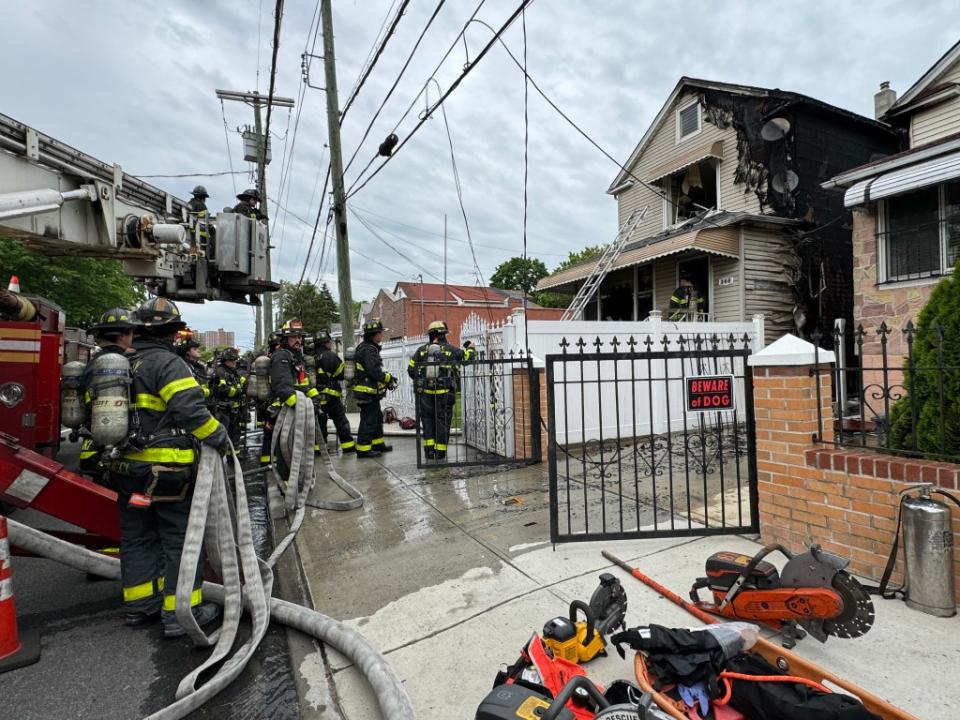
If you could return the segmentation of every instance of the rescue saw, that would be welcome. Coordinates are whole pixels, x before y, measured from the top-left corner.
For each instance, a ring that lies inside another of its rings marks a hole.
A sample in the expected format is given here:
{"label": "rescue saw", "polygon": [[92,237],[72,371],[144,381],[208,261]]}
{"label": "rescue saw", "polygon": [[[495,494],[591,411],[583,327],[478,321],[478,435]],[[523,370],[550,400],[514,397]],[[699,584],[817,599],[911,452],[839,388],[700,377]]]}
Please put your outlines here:
{"label": "rescue saw", "polygon": [[[626,629],[625,618],[627,607],[626,594],[618,578],[608,572],[599,576],[600,584],[591,596],[589,603],[577,600],[570,604],[568,617],[556,617],[545,624],[542,635],[544,644],[554,657],[577,663],[585,663],[599,655],[606,655],[606,637],[618,627]],[[584,620],[578,620],[582,613]]]}
{"label": "rescue saw", "polygon": [[[766,545],[752,557],[740,553],[723,551],[712,554],[706,561],[706,577],[697,578],[689,594],[696,607],[719,616],[764,622],[783,634],[785,647],[791,647],[807,633],[823,643],[830,636],[854,638],[864,635],[873,625],[875,613],[869,594],[845,569],[850,561],[811,545],[807,552],[795,555],[779,544]],[[763,558],[776,550],[789,559],[781,572]],[[707,587],[712,594],[712,602],[700,600],[699,591]]]}

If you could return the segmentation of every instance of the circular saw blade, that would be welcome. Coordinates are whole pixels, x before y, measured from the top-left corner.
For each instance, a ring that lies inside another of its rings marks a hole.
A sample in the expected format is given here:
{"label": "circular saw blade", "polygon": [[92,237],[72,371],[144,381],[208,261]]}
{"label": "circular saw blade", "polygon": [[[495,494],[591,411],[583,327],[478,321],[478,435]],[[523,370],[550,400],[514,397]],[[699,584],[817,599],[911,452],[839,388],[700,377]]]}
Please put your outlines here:
{"label": "circular saw blade", "polygon": [[855,638],[864,635],[872,627],[875,617],[875,610],[870,596],[857,580],[844,571],[838,571],[833,579],[832,588],[841,596],[843,603],[843,610],[839,616],[823,621],[823,629],[827,634],[842,638]]}

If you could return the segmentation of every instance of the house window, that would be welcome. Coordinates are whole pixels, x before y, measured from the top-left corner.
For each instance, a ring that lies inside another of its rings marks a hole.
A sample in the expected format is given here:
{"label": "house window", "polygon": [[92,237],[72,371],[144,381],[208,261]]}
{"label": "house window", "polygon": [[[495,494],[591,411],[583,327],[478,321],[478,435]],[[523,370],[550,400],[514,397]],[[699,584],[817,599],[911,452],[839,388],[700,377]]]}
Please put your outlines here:
{"label": "house window", "polygon": [[950,271],[960,256],[960,181],[955,181],[888,198],[884,203],[881,232],[884,266],[883,281],[890,282],[936,277]]}
{"label": "house window", "polygon": [[718,207],[717,169],[716,160],[707,158],[669,177],[667,191],[668,205],[666,217],[669,221],[667,225],[682,222],[706,211]]}
{"label": "house window", "polygon": [[678,142],[698,133],[701,129],[700,120],[700,107],[698,99],[684,106],[677,109],[677,138]]}

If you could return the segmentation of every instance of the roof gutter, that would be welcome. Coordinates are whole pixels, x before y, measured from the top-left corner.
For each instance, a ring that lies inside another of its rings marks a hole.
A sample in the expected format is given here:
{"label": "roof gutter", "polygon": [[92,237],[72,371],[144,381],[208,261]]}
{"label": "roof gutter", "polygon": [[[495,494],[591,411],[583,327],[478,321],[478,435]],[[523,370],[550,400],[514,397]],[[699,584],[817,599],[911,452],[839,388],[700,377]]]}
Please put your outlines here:
{"label": "roof gutter", "polygon": [[609,188],[606,192],[611,195],[615,196],[620,193],[631,188],[636,184],[632,179],[627,179],[622,182],[614,187]]}
{"label": "roof gutter", "polygon": [[854,169],[836,176],[820,184],[823,189],[846,188],[862,180],[902,167],[908,166],[917,162],[944,154],[960,148],[960,138],[948,142],[936,145],[894,159],[888,162],[881,161],[874,165],[860,169]]}
{"label": "roof gutter", "polygon": [[919,100],[904,105],[896,109],[890,109],[883,117],[894,117],[932,105],[938,104],[951,98],[960,95],[960,85],[955,85],[952,87],[947,87],[940,91]]}

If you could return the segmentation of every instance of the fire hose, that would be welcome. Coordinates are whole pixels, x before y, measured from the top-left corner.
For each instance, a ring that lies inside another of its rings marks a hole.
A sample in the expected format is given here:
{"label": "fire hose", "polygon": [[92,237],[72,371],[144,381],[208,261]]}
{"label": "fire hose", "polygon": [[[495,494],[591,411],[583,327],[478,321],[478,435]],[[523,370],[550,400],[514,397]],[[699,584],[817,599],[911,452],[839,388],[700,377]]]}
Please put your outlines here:
{"label": "fire hose", "polygon": [[[292,541],[304,518],[307,496],[313,484],[313,437],[315,426],[310,400],[298,392],[296,405],[281,412],[283,437],[290,443],[290,474],[284,490],[286,508],[296,511],[289,531],[265,562],[256,556],[242,470],[233,452],[236,528],[231,518],[225,465],[216,451],[203,445],[177,583],[176,618],[197,646],[214,647],[209,659],[181,680],[173,703],[145,720],[179,720],[195,710],[234,680],[243,670],[267,631],[270,618],[311,636],[337,649],[357,665],[374,691],[383,718],[387,720],[411,720],[416,716],[401,681],[387,661],[363,636],[339,622],[313,610],[272,597],[273,565]],[[33,553],[109,579],[120,579],[120,561],[72,544],[15,521],[8,520],[11,542]],[[223,626],[208,636],[198,626],[190,608],[190,596],[203,545],[207,550],[210,562],[223,579],[223,586],[207,582],[202,586],[206,596],[224,606]],[[228,656],[236,639],[244,607],[251,615],[250,638],[232,655]],[[199,674],[219,663],[220,667],[208,681],[197,687]]]}

